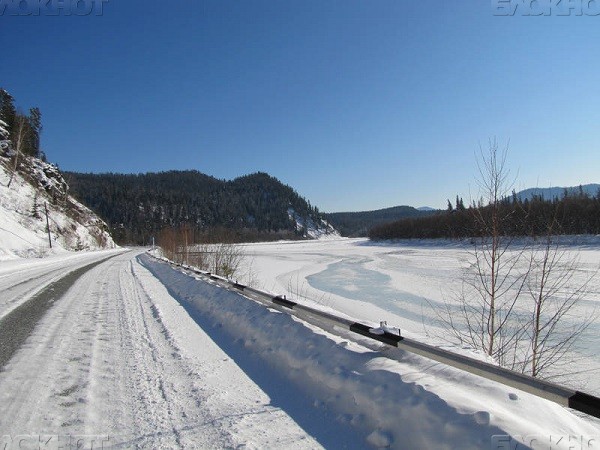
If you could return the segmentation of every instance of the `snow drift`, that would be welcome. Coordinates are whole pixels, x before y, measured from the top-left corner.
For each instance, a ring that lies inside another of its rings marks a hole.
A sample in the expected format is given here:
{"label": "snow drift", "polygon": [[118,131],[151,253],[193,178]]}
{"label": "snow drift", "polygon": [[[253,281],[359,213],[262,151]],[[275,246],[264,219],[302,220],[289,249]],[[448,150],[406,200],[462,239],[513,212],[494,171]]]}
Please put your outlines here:
{"label": "snow drift", "polygon": [[[253,362],[260,361],[260,377],[269,382],[263,373],[276,373],[287,382],[288,402],[310,399],[315,414],[323,413],[335,417],[340,429],[360,436],[363,440],[353,445],[359,448],[363,446],[405,448],[489,448],[494,442],[513,448],[528,448],[528,437],[535,436],[538,440],[553,439],[559,435],[594,436],[599,434],[598,428],[561,407],[550,402],[407,353],[401,362],[386,358],[384,349],[372,350],[339,336],[333,335],[289,316],[255,303],[239,294],[211,284],[146,256],[141,256],[140,261],[162,282],[196,322],[241,366],[245,359]],[[306,430],[319,440],[319,428]],[[552,448],[569,448],[566,441]],[[340,442],[340,447],[348,445]]]}

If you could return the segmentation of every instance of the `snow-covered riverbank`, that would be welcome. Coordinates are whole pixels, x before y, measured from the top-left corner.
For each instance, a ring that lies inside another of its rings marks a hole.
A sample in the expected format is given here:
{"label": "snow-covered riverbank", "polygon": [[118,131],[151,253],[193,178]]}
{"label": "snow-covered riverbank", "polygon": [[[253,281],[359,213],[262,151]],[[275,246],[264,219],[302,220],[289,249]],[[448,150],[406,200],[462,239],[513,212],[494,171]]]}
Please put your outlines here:
{"label": "snow-covered riverbank", "polygon": [[[434,240],[410,240],[392,243],[373,243],[365,239],[341,239],[332,241],[313,241],[246,244],[244,248],[253,277],[260,287],[275,293],[314,302],[357,319],[378,322],[383,320],[402,329],[404,334],[441,345],[447,344],[439,337],[444,335],[444,329],[440,327],[437,313],[448,305],[456,304],[456,298],[462,287],[463,272],[473,260],[469,242]],[[569,237],[562,240],[567,258],[578,257],[578,268],[571,283],[584,283],[591,276],[595,275],[569,321],[594,316],[600,305],[600,278],[597,273],[600,263],[600,237]],[[600,321],[588,327],[574,351],[577,365],[572,372],[578,372],[567,380],[572,387],[600,394]]]}

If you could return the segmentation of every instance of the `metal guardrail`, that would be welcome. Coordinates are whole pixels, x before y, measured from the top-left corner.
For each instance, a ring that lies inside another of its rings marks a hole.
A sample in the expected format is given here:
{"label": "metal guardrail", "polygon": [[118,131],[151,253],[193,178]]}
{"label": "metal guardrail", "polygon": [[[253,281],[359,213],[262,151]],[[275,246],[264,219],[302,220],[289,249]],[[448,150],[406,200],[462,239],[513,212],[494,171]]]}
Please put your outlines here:
{"label": "metal guardrail", "polygon": [[[175,263],[165,258],[150,256],[205,277],[226,288],[233,288],[244,293],[251,298],[280,311],[295,315],[312,324],[321,327],[325,322],[370,339],[378,341],[397,349],[411,352],[424,357],[526,392],[595,417],[600,418],[600,398],[579,391],[513,371],[491,364],[416,341],[388,331],[383,327],[377,328],[329,313],[289,300],[284,296],[276,295],[238,283],[223,277],[182,264]],[[383,355],[393,359],[401,359],[401,354],[390,350]]]}

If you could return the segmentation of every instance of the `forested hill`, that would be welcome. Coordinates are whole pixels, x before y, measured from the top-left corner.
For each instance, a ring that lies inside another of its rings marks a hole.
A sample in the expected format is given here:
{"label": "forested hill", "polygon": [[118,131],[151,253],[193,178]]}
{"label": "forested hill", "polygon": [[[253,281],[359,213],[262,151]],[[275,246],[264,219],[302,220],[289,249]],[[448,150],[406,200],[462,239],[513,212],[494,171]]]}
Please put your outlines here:
{"label": "forested hill", "polygon": [[432,214],[436,211],[422,211],[410,206],[397,206],[393,207],[372,211],[354,212],[345,212],[331,213],[326,215],[326,219],[344,236],[356,237],[359,236],[367,236],[369,231],[372,227],[386,223],[408,218],[424,217]]}
{"label": "forested hill", "polygon": [[292,189],[275,178],[261,172],[237,178],[231,181],[220,180],[196,171],[171,171],[162,173],[132,174],[118,174],[110,173],[100,174],[66,173],[71,189],[71,193],[99,214],[109,225],[116,240],[122,243],[148,244],[150,238],[164,228],[187,225],[200,232],[207,229],[222,228],[236,231],[239,235],[259,237],[263,239],[271,237],[302,237],[308,232],[307,227],[324,227],[319,211]]}
{"label": "forested hill", "polygon": [[506,236],[544,236],[548,234],[560,235],[600,234],[600,191],[593,198],[582,190],[575,195],[568,195],[550,200],[534,196],[532,200],[521,200],[518,194],[505,198],[497,203],[484,206],[472,205],[465,208],[461,201],[454,210],[451,205],[446,211],[441,211],[428,217],[416,218],[409,218],[376,226],[369,231],[369,237],[374,240],[392,239],[465,238],[489,236],[495,233]]}

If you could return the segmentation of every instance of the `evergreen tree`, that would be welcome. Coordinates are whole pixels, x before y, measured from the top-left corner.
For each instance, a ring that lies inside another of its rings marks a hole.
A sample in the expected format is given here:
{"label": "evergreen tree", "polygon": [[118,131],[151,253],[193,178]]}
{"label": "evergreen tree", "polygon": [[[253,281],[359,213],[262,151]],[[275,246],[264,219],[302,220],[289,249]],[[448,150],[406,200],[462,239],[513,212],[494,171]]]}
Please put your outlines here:
{"label": "evergreen tree", "polygon": [[14,98],[4,89],[0,88],[0,119],[6,123],[7,127],[7,131],[12,135],[14,129],[16,117],[16,109],[14,105]]}
{"label": "evergreen tree", "polygon": [[9,137],[8,127],[6,123],[4,121],[0,119],[0,150],[2,151],[8,148],[10,144]]}
{"label": "evergreen tree", "polygon": [[30,113],[28,122],[30,127],[29,140],[25,153],[31,156],[38,157],[40,156],[40,135],[42,130],[41,115],[39,108],[35,107],[30,109]]}
{"label": "evergreen tree", "polygon": [[32,206],[31,211],[31,217],[38,219],[41,217],[39,211],[39,207],[38,194],[36,190],[34,197]]}
{"label": "evergreen tree", "polygon": [[45,155],[41,152],[40,145],[40,135],[42,130],[41,113],[38,107],[31,108],[28,115],[18,112],[15,106],[13,96],[0,87],[0,141],[11,141],[9,142],[2,142],[3,149],[10,145],[13,151],[29,156],[40,157],[45,160]]}

